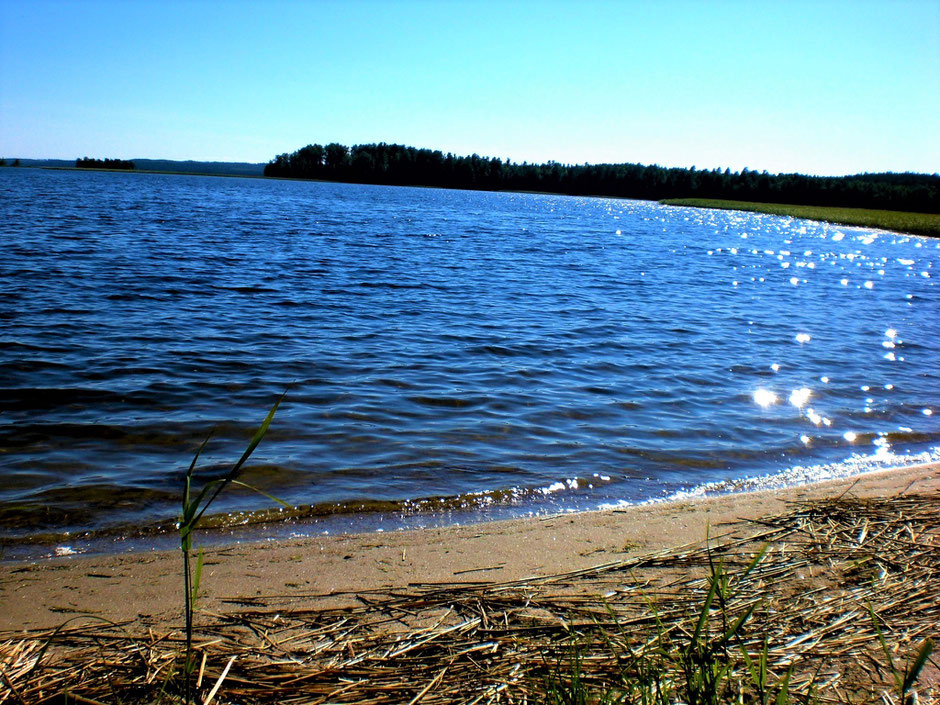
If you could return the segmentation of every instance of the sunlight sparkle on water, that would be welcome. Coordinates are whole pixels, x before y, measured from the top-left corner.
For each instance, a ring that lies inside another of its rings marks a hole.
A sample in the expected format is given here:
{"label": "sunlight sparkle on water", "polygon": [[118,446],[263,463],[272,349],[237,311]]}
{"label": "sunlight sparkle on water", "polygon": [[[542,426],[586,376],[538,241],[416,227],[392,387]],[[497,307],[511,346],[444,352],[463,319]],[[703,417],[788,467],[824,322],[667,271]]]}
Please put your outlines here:
{"label": "sunlight sparkle on water", "polygon": [[808,402],[813,392],[807,387],[793,390],[789,397],[789,402],[796,407],[801,408]]}
{"label": "sunlight sparkle on water", "polygon": [[850,442],[854,442],[857,438],[857,434],[855,432],[851,431],[846,431],[843,435],[843,436],[846,440]]}
{"label": "sunlight sparkle on water", "polygon": [[829,427],[832,423],[831,419],[822,416],[812,408],[807,408],[805,412],[806,417],[816,426],[823,425]]}
{"label": "sunlight sparkle on water", "polygon": [[807,333],[800,333],[795,336],[795,341],[801,343],[806,343],[811,340],[811,336]]}
{"label": "sunlight sparkle on water", "polygon": [[756,403],[764,409],[777,402],[777,395],[772,391],[764,389],[758,389],[753,394],[753,398]]}

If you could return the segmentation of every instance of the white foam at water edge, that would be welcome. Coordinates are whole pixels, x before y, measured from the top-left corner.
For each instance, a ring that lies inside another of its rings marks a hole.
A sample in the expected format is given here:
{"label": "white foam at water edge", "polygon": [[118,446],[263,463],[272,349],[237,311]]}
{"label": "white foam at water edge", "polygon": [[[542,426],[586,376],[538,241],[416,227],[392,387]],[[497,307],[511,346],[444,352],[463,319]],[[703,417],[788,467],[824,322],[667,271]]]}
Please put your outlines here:
{"label": "white foam at water edge", "polygon": [[875,454],[854,454],[842,462],[808,466],[796,466],[781,472],[763,476],[704,483],[691,488],[683,488],[664,496],[638,502],[626,500],[602,504],[598,509],[614,509],[629,506],[638,506],[704,498],[712,496],[768,490],[782,489],[855,476],[903,467],[940,462],[940,448],[909,455],[898,455],[887,451],[883,445]]}

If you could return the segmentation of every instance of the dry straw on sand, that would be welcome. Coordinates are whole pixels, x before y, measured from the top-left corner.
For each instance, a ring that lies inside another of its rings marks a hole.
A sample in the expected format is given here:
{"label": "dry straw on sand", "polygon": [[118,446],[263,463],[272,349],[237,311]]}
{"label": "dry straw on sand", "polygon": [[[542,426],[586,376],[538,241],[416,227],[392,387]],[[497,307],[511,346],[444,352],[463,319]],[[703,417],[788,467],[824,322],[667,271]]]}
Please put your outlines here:
{"label": "dry straw on sand", "polygon": [[[858,499],[847,496],[793,504],[780,516],[721,529],[726,533],[701,544],[607,563],[591,569],[522,581],[427,584],[350,594],[347,607],[285,610],[277,597],[231,598],[229,614],[202,613],[197,629],[198,703],[515,703],[566,702],[564,694],[580,688],[586,703],[603,693],[630,703],[654,692],[688,703],[684,665],[713,575],[723,575],[726,587],[705,613],[703,643],[716,645],[714,657],[728,670],[722,697],[760,703],[754,668],[765,653],[769,692],[775,692],[789,672],[789,702],[855,703],[912,701],[892,679],[891,662],[901,671],[928,637],[935,639],[940,631],[940,515],[934,495],[904,494],[888,498]],[[54,631],[2,635],[0,701],[15,703],[67,702],[71,703],[181,703],[183,634],[141,633],[134,625],[77,619]],[[935,655],[928,660],[914,689],[921,703],[940,702],[940,678]],[[739,632],[723,643],[720,636],[746,614]],[[764,557],[745,575],[765,545]]]}

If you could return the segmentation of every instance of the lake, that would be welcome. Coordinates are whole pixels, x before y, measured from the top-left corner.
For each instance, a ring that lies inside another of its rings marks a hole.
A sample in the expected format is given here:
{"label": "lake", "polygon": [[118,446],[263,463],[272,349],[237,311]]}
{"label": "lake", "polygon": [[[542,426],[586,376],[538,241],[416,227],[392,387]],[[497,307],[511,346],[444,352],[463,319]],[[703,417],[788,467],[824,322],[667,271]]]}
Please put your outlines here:
{"label": "lake", "polygon": [[212,508],[221,526],[278,518],[277,530],[295,533],[388,529],[592,508],[688,495],[800,483],[940,458],[940,241],[760,214],[667,207],[651,202],[541,195],[153,174],[0,169],[0,225],[5,253],[0,265],[0,535],[8,559],[66,542],[78,548],[167,531],[177,518],[184,472],[207,433],[213,435],[198,465],[200,481],[218,474],[237,459],[278,395],[288,390],[274,423],[240,479],[297,507],[271,513],[272,502],[250,491],[227,491]]}

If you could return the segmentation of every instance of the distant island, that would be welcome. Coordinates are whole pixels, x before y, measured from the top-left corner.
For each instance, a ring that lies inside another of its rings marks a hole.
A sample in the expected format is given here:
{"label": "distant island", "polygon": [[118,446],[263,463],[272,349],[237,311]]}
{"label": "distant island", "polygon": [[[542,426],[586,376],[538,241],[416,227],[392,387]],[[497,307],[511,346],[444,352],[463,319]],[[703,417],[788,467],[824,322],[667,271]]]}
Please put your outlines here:
{"label": "distant island", "polygon": [[120,170],[134,170],[136,167],[134,161],[115,159],[111,158],[99,159],[84,157],[75,160],[75,168],[107,169]]}
{"label": "distant island", "polygon": [[940,213],[940,174],[882,173],[833,177],[767,173],[750,170],[675,168],[628,163],[569,165],[552,162],[532,164],[478,156],[458,156],[440,151],[385,143],[357,145],[350,148],[333,142],[326,145],[310,144],[292,153],[279,154],[264,167],[264,176],[346,182],[488,190],[532,191],[585,196],[601,196],[655,200],[683,198],[716,199],[934,213]]}
{"label": "distant island", "polygon": [[[203,175],[262,177],[265,163],[233,162],[201,161],[188,160],[183,161],[155,159],[135,158],[126,162],[133,163],[135,171]],[[117,161],[112,159],[91,159],[85,157],[77,160],[19,158],[11,165],[38,168],[85,168],[108,169],[116,168],[107,163]],[[84,163],[79,165],[79,162],[93,162],[94,164]],[[0,160],[0,166],[5,165],[1,162],[8,160]]]}

